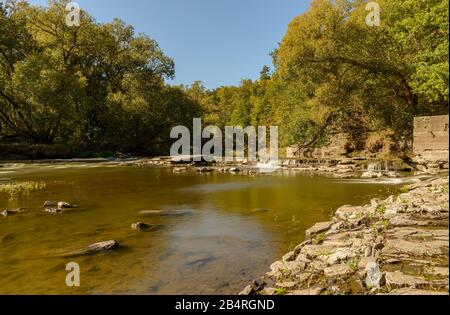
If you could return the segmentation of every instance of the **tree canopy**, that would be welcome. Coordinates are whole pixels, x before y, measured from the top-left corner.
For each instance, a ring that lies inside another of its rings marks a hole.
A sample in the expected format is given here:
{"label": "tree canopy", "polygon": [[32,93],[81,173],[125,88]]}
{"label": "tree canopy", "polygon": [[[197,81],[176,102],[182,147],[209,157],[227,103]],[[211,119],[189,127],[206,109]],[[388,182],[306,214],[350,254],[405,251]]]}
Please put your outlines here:
{"label": "tree canopy", "polygon": [[98,24],[86,11],[81,11],[81,21],[78,27],[65,25],[66,1],[55,0],[49,2],[48,8],[32,6],[23,1],[7,1],[5,5],[0,4],[0,131],[4,139],[16,139],[33,143],[68,143],[86,148],[115,148],[123,150],[136,150],[140,148],[151,148],[164,142],[171,126],[187,122],[189,118],[198,114],[199,107],[179,89],[165,85],[164,79],[174,77],[174,62],[164,54],[156,42],[144,34],[135,34],[134,28],[117,19],[110,23]]}

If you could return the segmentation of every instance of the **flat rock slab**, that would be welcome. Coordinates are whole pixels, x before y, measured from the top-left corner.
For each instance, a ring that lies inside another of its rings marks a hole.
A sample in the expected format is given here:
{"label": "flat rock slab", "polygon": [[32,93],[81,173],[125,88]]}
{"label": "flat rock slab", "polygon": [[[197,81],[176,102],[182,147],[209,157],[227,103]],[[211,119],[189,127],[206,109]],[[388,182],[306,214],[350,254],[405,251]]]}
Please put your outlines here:
{"label": "flat rock slab", "polygon": [[321,287],[314,287],[309,289],[296,290],[288,293],[287,295],[308,295],[312,296],[319,295],[325,289]]}
{"label": "flat rock slab", "polygon": [[133,223],[131,226],[132,229],[138,231],[148,231],[156,229],[159,226],[154,225],[150,225],[140,222],[136,222],[138,223]]}
{"label": "flat rock slab", "polygon": [[139,212],[139,214],[143,216],[181,216],[193,214],[192,213],[191,211],[183,210],[144,210]]}
{"label": "flat rock slab", "polygon": [[441,240],[439,240],[416,242],[407,241],[402,239],[397,239],[395,240],[388,240],[385,247],[383,248],[382,253],[384,255],[395,255],[393,256],[404,254],[414,256],[435,256],[442,255],[446,252],[448,253],[449,242]]}
{"label": "flat rock slab", "polygon": [[19,208],[21,209],[9,210],[5,210],[0,213],[2,216],[6,218],[6,217],[21,214],[28,213],[32,211],[32,209],[31,209]]}
{"label": "flat rock slab", "polygon": [[399,271],[394,271],[396,272],[387,272],[385,276],[386,282],[386,284],[392,287],[400,288],[405,287],[414,287],[423,286],[429,284],[427,281],[421,278],[409,275],[403,274],[403,273]]}
{"label": "flat rock slab", "polygon": [[100,252],[107,251],[115,249],[119,247],[119,242],[115,240],[111,240],[109,241],[105,241],[96,243],[89,245],[85,248],[73,251],[63,255],[63,257],[72,257],[79,256],[88,255]]}
{"label": "flat rock slab", "polygon": [[312,227],[310,229],[306,230],[306,237],[310,237],[317,234],[324,232],[330,229],[333,224],[333,222],[329,221],[331,222],[321,222],[316,224]]}
{"label": "flat rock slab", "polygon": [[348,275],[352,273],[351,269],[350,268],[347,264],[338,264],[340,265],[336,265],[329,267],[325,268],[324,271],[325,276],[330,277],[335,277]]}
{"label": "flat rock slab", "polygon": [[397,289],[393,290],[388,294],[391,295],[420,295],[424,296],[431,295],[449,295],[449,293],[447,292],[442,292],[427,290],[423,290],[411,288],[400,288],[402,289]]}

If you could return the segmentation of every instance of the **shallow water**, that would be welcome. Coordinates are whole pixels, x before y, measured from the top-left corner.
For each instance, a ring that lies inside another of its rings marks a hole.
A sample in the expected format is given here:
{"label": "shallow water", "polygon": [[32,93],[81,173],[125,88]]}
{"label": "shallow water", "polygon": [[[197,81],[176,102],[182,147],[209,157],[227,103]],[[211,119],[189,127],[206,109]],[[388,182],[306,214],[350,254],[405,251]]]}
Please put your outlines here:
{"label": "shallow water", "polygon": [[[48,187],[17,200],[10,200],[6,194],[0,194],[0,210],[17,207],[36,208],[32,213],[0,218],[0,294],[236,294],[251,281],[267,271],[271,263],[293,248],[304,239],[305,230],[317,222],[328,220],[336,208],[344,204],[363,204],[375,197],[384,197],[396,191],[398,182],[348,181],[288,172],[279,172],[253,177],[220,173],[200,174],[192,172],[174,175],[169,168],[148,168],[120,167],[107,164],[8,164],[0,169],[0,180],[45,181]],[[61,258],[62,254],[96,242],[117,239],[122,246],[116,251],[72,258]],[[62,200],[79,205],[77,211],[56,215],[46,214],[41,207],[45,200]],[[77,288],[65,286],[65,265],[73,261],[79,263],[81,270],[81,286]],[[175,217],[139,217],[139,210],[191,210],[191,215]],[[129,227],[135,222],[161,225],[159,229],[148,232],[135,232]]]}

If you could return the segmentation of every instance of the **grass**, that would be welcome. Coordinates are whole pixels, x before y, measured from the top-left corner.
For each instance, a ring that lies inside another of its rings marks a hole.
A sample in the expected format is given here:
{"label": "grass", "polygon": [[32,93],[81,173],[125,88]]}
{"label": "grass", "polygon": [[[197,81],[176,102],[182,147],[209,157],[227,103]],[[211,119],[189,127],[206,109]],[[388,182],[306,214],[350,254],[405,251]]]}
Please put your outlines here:
{"label": "grass", "polygon": [[285,288],[276,288],[275,290],[275,294],[278,295],[285,295],[287,291],[286,290]]}
{"label": "grass", "polygon": [[9,194],[11,200],[12,199],[16,199],[20,197],[27,196],[32,192],[34,191],[41,190],[46,188],[46,183],[44,182],[34,182],[30,181],[28,182],[17,182],[4,184],[0,184],[0,193],[4,193]]}
{"label": "grass", "polygon": [[408,186],[404,186],[400,188],[400,192],[403,193],[408,193],[410,191]]}
{"label": "grass", "polygon": [[386,205],[382,204],[383,205],[379,205],[376,209],[376,213],[382,216],[383,215],[385,214],[386,210]]}
{"label": "grass", "polygon": [[358,256],[353,258],[347,263],[349,267],[352,271],[352,272],[356,272],[358,269],[359,264],[361,260],[361,257]]}
{"label": "grass", "polygon": [[391,226],[390,221],[388,220],[382,220],[382,224],[385,229],[385,230],[389,230]]}

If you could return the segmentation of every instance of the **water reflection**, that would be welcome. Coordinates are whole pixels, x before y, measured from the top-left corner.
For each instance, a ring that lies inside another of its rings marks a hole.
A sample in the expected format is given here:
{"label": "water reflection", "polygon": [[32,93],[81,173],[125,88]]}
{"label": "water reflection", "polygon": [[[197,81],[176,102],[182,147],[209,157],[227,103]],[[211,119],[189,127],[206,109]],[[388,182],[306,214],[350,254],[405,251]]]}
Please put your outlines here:
{"label": "water reflection", "polygon": [[[362,204],[374,197],[386,196],[397,187],[380,183],[367,184],[353,181],[343,181],[291,173],[287,176],[280,172],[253,177],[214,173],[209,175],[192,172],[176,175],[169,169],[157,168],[112,167],[108,165],[68,165],[61,167],[38,165],[7,166],[2,170],[12,170],[14,173],[0,174],[0,180],[7,176],[15,180],[38,180],[47,182],[47,188],[17,201],[9,201],[7,195],[0,195],[0,209],[18,207],[35,208],[30,215],[0,219],[0,293],[71,294],[215,294],[237,293],[248,282],[266,272],[270,264],[303,240],[305,230],[318,221],[328,220],[332,212],[341,204]],[[118,251],[76,258],[81,268],[81,288],[69,288],[65,286],[65,264],[69,262],[61,254],[95,242],[117,239],[122,245]],[[41,207],[44,200],[65,200],[81,206],[80,211],[59,215],[45,214]],[[140,210],[190,210],[193,215],[168,217],[139,217]],[[161,226],[157,230],[142,233],[131,230],[130,225],[136,221]]]}

